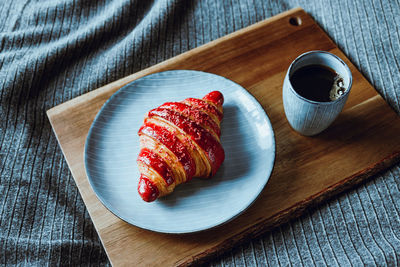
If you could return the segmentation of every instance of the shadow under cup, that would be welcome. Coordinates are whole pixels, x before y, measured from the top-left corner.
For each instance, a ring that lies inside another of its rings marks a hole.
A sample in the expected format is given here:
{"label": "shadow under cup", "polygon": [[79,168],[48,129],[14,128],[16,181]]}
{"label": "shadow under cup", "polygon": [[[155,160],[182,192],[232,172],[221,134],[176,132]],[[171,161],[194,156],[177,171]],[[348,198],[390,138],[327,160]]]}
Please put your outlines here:
{"label": "shadow under cup", "polygon": [[[311,51],[303,54],[298,57],[291,63],[284,80],[282,96],[285,114],[288,121],[292,128],[303,135],[310,136],[318,134],[327,128],[337,117],[343,108],[347,100],[352,84],[352,75],[350,70],[346,64],[341,59],[335,55],[325,51]],[[298,94],[294,89],[291,83],[290,79],[295,72],[301,68],[310,65],[321,65],[329,68],[333,70],[342,77],[345,90],[341,96],[335,100],[327,102],[319,102],[308,99]]]}

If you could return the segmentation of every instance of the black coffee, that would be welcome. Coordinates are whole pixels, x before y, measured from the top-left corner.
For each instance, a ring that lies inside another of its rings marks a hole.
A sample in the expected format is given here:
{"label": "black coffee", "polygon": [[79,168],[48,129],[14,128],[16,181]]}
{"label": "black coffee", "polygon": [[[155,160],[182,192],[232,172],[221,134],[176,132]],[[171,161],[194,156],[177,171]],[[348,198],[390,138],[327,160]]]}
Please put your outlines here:
{"label": "black coffee", "polygon": [[335,80],[337,81],[338,74],[332,69],[328,67],[320,65],[309,65],[300,68],[294,72],[292,76],[290,77],[290,81],[295,91],[300,95],[310,100],[321,102],[327,102],[332,101],[330,98],[330,92],[333,87]]}

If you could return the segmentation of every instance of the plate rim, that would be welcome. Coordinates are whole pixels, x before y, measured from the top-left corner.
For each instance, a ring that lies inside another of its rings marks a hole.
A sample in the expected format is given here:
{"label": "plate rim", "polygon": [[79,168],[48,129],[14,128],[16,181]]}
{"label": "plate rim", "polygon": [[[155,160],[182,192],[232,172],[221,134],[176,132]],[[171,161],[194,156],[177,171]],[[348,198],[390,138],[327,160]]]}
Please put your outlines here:
{"label": "plate rim", "polygon": [[[245,212],[248,208],[252,206],[260,196],[267,184],[274,170],[276,157],[276,144],[275,133],[268,115],[260,103],[251,93],[238,83],[220,75],[204,71],[184,69],[175,69],[156,72],[143,76],[128,83],[123,86],[116,91],[106,100],[97,113],[91,125],[85,140],[83,155],[84,157],[84,166],[86,177],[95,195],[105,208],[118,218],[130,225],[146,230],[159,233],[168,234],[176,234],[180,235],[196,233],[216,228],[226,224],[232,221]],[[251,98],[253,103],[261,110],[271,131],[271,136],[272,144],[271,146],[273,154],[271,164],[271,168],[265,180],[265,182],[259,189],[254,198],[235,214],[227,219],[206,227],[201,227],[188,231],[167,231],[160,229],[135,224],[129,221],[125,218],[108,207],[107,201],[104,200],[100,193],[97,192],[96,187],[92,184],[92,180],[89,175],[87,158],[86,158],[90,136],[94,130],[94,125],[101,115],[108,103],[118,95],[123,89],[140,80],[155,75],[162,73],[177,72],[177,71],[181,72],[182,71],[209,75],[221,78],[238,86],[247,96]]]}

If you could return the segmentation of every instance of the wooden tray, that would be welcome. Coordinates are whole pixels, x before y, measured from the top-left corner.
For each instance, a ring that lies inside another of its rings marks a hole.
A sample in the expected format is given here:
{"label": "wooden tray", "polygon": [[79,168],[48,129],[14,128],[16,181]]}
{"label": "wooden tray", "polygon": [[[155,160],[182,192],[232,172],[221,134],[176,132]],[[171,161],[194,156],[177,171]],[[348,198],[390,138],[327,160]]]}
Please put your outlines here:
{"label": "wooden tray", "polygon": [[[239,242],[255,237],[280,224],[300,215],[305,209],[351,187],[399,160],[400,156],[400,119],[381,97],[308,14],[298,7],[199,47],[147,69],[124,78],[50,109],[47,113],[80,192],[112,264],[116,266],[125,265],[185,265],[206,260],[217,253],[225,251]],[[198,234],[176,235],[162,234],[143,230],[122,221],[109,212],[98,200],[88,182],[83,161],[84,143],[93,119],[105,101],[122,86],[142,76],[169,69],[192,69],[210,72],[229,78],[246,88],[262,105],[271,120],[275,133],[277,145],[276,163],[272,176],[258,200],[242,215],[225,225]],[[349,66],[353,74],[354,82],[350,96],[344,110],[334,124],[323,133],[314,137],[303,137],[292,130],[286,120],[282,106],[281,91],[283,80],[288,66],[299,54],[310,50],[323,50],[332,52],[342,58]]]}

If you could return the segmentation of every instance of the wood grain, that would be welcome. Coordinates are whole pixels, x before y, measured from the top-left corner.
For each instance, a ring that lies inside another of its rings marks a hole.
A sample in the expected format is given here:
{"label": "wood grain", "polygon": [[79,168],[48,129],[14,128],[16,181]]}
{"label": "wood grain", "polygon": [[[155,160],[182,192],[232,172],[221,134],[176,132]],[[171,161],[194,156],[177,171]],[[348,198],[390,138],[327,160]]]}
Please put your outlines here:
{"label": "wood grain", "polygon": [[[243,241],[261,234],[278,225],[302,214],[305,209],[359,183],[400,159],[400,119],[381,97],[308,14],[298,8],[281,14],[241,30],[100,88],[48,110],[47,114],[78,187],[111,262],[114,266],[132,265],[188,265],[201,262]],[[168,69],[192,69],[205,71],[224,76],[242,85],[260,102],[270,118],[275,134],[277,145],[276,162],[272,176],[259,198],[245,213],[225,225],[200,233],[181,235],[160,234],[137,228],[122,221],[109,212],[99,201],[88,183],[83,162],[84,143],[93,119],[106,100],[123,85],[143,76]],[[283,80],[290,62],[300,54],[310,50],[324,50],[336,54],[348,64],[353,74],[354,84],[345,108],[333,125],[320,135],[313,137],[303,137],[291,129],[284,116],[281,94]],[[290,18],[301,18],[301,26],[294,26],[289,23]]]}

